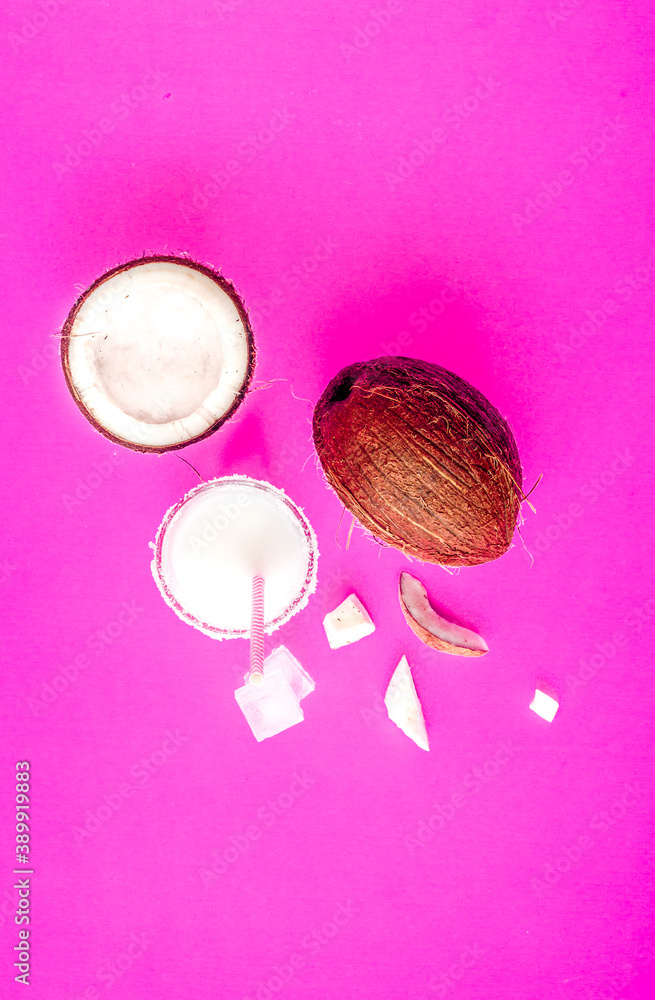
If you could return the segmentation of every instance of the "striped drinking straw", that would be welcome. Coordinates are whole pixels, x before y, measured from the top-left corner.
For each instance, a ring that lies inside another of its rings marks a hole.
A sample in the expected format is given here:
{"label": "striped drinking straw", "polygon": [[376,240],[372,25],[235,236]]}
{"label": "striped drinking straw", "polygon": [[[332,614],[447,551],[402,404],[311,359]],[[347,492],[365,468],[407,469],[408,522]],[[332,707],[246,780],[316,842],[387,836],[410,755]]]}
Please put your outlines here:
{"label": "striped drinking straw", "polygon": [[254,575],[252,582],[252,598],[250,640],[250,667],[247,679],[252,683],[260,683],[263,679],[264,644],[264,580],[262,576]]}

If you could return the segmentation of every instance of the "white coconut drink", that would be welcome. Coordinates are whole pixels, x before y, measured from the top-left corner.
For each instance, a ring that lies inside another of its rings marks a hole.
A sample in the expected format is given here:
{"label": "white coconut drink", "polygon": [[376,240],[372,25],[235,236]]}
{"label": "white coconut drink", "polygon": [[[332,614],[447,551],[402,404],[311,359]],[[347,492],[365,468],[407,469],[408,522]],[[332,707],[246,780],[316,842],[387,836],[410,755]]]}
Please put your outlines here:
{"label": "white coconut drink", "polygon": [[210,268],[182,257],[152,256],[128,262],[107,272],[83,293],[73,307],[62,330],[61,357],[66,381],[77,405],[94,427],[114,442],[141,452],[162,452],[183,447],[215,432],[235,411],[246,395],[256,362],[254,340],[245,307],[232,284]]}
{"label": "white coconut drink", "polygon": [[217,478],[194,488],[167,512],[157,534],[152,565],[153,575],[164,599],[180,618],[215,639],[251,637],[252,583],[257,576],[263,581],[263,629],[269,635],[306,605],[316,586],[318,552],[315,534],[304,513],[283,491],[266,482],[245,477],[233,476]]}

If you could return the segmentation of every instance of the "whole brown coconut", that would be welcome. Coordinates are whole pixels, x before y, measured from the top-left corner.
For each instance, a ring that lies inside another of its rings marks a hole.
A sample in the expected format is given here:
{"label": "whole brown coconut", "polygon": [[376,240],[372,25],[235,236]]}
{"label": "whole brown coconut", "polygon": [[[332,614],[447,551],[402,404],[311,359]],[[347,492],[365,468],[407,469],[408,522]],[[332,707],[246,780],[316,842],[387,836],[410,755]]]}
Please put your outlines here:
{"label": "whole brown coconut", "polygon": [[437,365],[407,357],[383,357],[368,362],[351,364],[331,380],[314,409],[313,440],[327,480],[348,510],[381,541],[423,561],[452,566],[474,566],[500,557],[510,546],[522,499],[522,473],[517,447],[509,425],[491,403],[469,383]]}

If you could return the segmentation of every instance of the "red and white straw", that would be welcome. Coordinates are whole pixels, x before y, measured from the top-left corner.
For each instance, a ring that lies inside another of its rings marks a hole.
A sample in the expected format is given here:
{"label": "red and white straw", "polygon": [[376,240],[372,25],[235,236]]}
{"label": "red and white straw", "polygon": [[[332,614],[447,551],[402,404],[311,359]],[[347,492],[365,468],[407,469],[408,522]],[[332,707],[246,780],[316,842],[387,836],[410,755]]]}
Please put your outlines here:
{"label": "red and white straw", "polygon": [[259,683],[263,678],[264,644],[264,580],[262,576],[256,574],[252,581],[252,599],[250,641],[250,667],[248,677],[249,681]]}

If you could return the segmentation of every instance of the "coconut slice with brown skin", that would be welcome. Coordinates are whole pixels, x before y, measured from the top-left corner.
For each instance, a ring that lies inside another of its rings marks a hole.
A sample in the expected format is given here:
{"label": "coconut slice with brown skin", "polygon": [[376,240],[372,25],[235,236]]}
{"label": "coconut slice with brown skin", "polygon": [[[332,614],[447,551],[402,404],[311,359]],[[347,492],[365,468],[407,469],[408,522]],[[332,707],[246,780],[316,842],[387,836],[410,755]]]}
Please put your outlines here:
{"label": "coconut slice with brown skin", "polygon": [[401,607],[406,620],[412,630],[426,645],[445,653],[466,656],[480,656],[489,651],[485,641],[473,631],[457,625],[445,619],[436,612],[430,604],[425,586],[421,582],[406,572],[402,572],[399,581],[399,598]]}
{"label": "coconut slice with brown skin", "polygon": [[85,291],[72,308],[62,331],[61,356],[64,373],[73,398],[88,420],[111,441],[142,452],[161,452],[181,448],[214,432],[232,415],[245,396],[253,374],[255,355],[253,336],[246,311],[234,287],[213,269],[179,256],[153,256],[131,261],[107,272]]}

